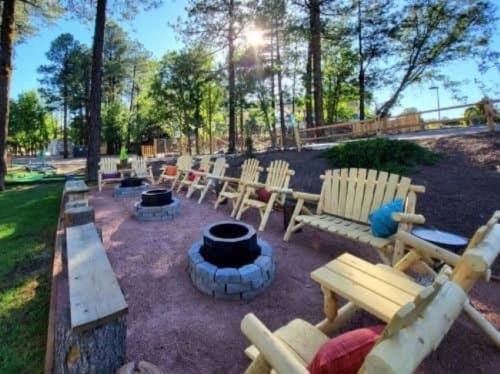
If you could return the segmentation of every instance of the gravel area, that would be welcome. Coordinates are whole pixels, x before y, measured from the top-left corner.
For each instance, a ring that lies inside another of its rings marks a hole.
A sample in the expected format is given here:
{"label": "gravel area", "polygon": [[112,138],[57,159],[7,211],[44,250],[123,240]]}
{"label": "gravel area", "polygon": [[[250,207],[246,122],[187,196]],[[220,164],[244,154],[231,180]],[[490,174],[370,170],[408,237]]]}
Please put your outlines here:
{"label": "gravel area", "polygon": [[[276,278],[267,290],[252,301],[220,301],[204,295],[193,286],[187,274],[187,250],[193,242],[200,239],[204,225],[220,220],[228,220],[230,205],[221,206],[216,212],[213,208],[213,195],[200,205],[177,194],[181,201],[181,215],[169,222],[141,222],[132,218],[134,199],[113,199],[111,187],[101,192],[92,189],[90,204],[95,207],[97,225],[102,228],[104,245],[129,305],[127,343],[127,361],[144,359],[154,364],[169,373],[242,373],[249,362],[242,351],[249,345],[239,328],[240,322],[245,313],[253,312],[272,330],[297,317],[315,323],[323,319],[320,287],[310,279],[310,272],[346,251],[372,261],[378,260],[374,250],[350,241],[311,229],[296,234],[289,243],[283,242],[283,217],[281,212],[273,213],[265,232],[258,234],[273,246],[277,263]],[[440,373],[471,372],[496,373],[500,365],[500,357],[497,350],[475,326],[462,316],[454,325],[437,350],[426,359],[419,371],[426,373]],[[500,283],[478,284],[471,294],[472,302],[496,327],[500,328]],[[305,152],[295,160],[296,169],[304,170],[302,186],[319,186],[318,172],[310,152]],[[369,325],[377,321],[366,313],[359,313],[343,330]],[[258,226],[258,212],[251,211],[244,215],[245,222]]]}

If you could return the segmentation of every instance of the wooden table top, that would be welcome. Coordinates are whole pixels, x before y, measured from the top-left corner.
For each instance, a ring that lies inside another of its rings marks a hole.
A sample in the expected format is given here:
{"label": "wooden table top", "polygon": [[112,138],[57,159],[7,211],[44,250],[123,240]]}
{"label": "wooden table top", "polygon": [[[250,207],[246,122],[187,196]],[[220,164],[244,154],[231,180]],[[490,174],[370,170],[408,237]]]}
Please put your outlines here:
{"label": "wooden table top", "polygon": [[402,273],[382,264],[375,265],[345,252],[336,259],[315,270],[311,274],[312,279],[330,291],[352,302],[359,307],[374,315],[385,322],[389,322],[397,311],[405,304],[412,301],[423,288],[418,284]]}

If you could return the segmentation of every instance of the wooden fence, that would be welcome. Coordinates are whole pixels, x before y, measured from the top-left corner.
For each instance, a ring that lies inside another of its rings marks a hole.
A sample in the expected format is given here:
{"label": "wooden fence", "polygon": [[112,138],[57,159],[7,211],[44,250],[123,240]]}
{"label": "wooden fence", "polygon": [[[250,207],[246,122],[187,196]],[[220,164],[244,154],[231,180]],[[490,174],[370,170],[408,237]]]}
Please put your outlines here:
{"label": "wooden fence", "polygon": [[499,115],[492,104],[500,102],[500,98],[495,100],[483,100],[477,103],[459,105],[411,113],[408,113],[393,117],[385,118],[377,118],[361,121],[339,123],[316,127],[300,129],[297,126],[294,130],[295,143],[299,152],[304,145],[327,141],[333,141],[343,139],[359,138],[385,134],[402,133],[426,130],[438,129],[444,126],[449,127],[458,125],[465,122],[464,116],[458,118],[433,120],[424,120],[421,115],[426,114],[473,107],[480,108],[486,119],[486,124],[492,132],[495,128],[495,116]]}

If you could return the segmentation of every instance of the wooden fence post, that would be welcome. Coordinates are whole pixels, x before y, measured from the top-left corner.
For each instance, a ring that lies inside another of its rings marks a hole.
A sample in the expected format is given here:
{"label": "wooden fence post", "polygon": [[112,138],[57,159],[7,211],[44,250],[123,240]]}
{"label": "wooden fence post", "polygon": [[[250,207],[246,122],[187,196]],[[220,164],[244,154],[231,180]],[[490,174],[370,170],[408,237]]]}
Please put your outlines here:
{"label": "wooden fence post", "polygon": [[496,128],[495,127],[495,120],[494,120],[496,112],[490,101],[491,100],[486,99],[482,102],[486,118],[486,124],[490,132],[495,132]]}
{"label": "wooden fence post", "polygon": [[299,128],[297,123],[296,126],[293,127],[294,131],[294,135],[297,149],[298,152],[301,152],[301,144],[300,133]]}

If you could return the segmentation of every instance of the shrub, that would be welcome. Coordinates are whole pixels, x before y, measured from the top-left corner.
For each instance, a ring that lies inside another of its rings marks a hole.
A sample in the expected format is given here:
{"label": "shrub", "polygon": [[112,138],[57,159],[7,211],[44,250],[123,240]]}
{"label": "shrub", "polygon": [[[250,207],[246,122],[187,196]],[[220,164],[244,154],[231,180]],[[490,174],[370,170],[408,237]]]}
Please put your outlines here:
{"label": "shrub", "polygon": [[123,145],[121,148],[119,157],[120,161],[127,161],[128,159],[128,154],[127,150]]}
{"label": "shrub", "polygon": [[328,159],[334,168],[353,167],[382,170],[393,173],[406,175],[418,169],[418,165],[431,165],[436,164],[440,157],[438,154],[410,141],[402,140],[392,140],[381,138],[348,142],[330,148],[322,156]]}

